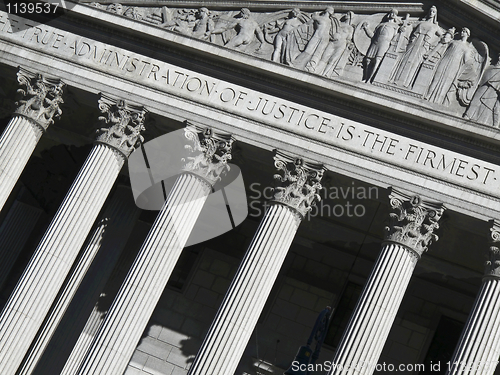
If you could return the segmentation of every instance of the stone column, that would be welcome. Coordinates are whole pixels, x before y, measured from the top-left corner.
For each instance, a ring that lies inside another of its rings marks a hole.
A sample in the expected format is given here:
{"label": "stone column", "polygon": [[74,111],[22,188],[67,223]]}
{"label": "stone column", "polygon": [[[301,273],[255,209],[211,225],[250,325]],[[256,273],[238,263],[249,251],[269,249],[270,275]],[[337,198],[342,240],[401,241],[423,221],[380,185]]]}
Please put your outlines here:
{"label": "stone column", "polygon": [[[105,207],[103,214],[88,238],[76,264],[73,268],[71,277],[66,282],[50,312],[16,375],[25,375],[32,374],[37,365],[47,369],[52,369],[62,360],[53,355],[45,357],[44,363],[38,363],[53,336],[57,328],[59,333],[56,337],[57,343],[51,345],[53,349],[50,353],[66,353],[67,347],[73,345],[74,336],[78,337],[79,332],[74,332],[84,324],[88,317],[115,265],[127,241],[140,212],[133,200],[131,188],[124,186],[118,186],[115,192]],[[58,327],[66,313],[69,317],[64,321],[63,327]]]}
{"label": "stone column", "polygon": [[390,205],[393,212],[390,215],[390,224],[386,228],[385,240],[378,258],[336,351],[333,362],[336,367],[328,373],[337,375],[344,374],[371,375],[374,371],[379,358],[417,262],[432,242],[438,239],[434,231],[439,227],[438,222],[444,211],[442,204],[425,201],[417,196],[410,196],[401,192],[393,191],[390,196]]}
{"label": "stone column", "polygon": [[101,129],[96,143],[53,219],[3,310],[0,316],[0,374],[5,375],[14,375],[56,297],[66,278],[106,198],[114,183],[125,160],[140,136],[139,133],[143,128],[145,109],[130,106],[121,100],[117,102],[112,99],[102,96],[99,102],[99,108],[108,116],[99,118],[111,126]]}
{"label": "stone column", "polygon": [[36,146],[41,136],[54,121],[58,117],[62,114],[59,104],[63,102],[61,95],[65,84],[60,80],[45,77],[40,74],[31,72],[20,67],[17,76],[18,81],[24,88],[17,90],[25,97],[16,103],[18,107],[0,138],[0,209],[3,207],[13,188],[16,183]]}
{"label": "stone column", "polygon": [[222,136],[209,131],[202,132],[189,125],[185,133],[188,140],[194,143],[194,149],[202,152],[196,157],[191,158],[184,168],[184,172],[177,179],[137,256],[122,286],[76,374],[89,374],[122,375],[152,314],[203,206],[214,185],[227,168],[227,162],[231,157],[230,153],[233,140],[230,136]]}
{"label": "stone column", "polygon": [[453,355],[447,375],[469,374],[494,375],[500,355],[500,225],[499,221],[493,221],[491,231],[491,245],[489,249],[489,259],[485,265],[485,273],[481,287],[458,344]]}
{"label": "stone column", "polygon": [[272,288],[301,221],[310,209],[312,204],[319,199],[318,191],[322,188],[320,181],[325,170],[321,165],[305,163],[301,158],[294,159],[282,153],[275,153],[275,167],[284,174],[274,176],[279,182],[280,186],[276,187],[272,204],[267,210],[234,278],[219,310],[187,375],[210,375],[233,374],[241,358]]}
{"label": "stone column", "polygon": [[13,204],[0,227],[0,290],[4,285],[11,270],[22,251],[42,212],[42,209],[21,201],[18,198]]}
{"label": "stone column", "polygon": [[[130,268],[133,258],[134,251],[129,252],[120,258],[110,275],[106,283],[100,291],[100,293],[87,319],[83,328],[78,327],[78,337],[75,343],[69,346],[71,353],[65,357],[65,362],[61,371],[56,374],[63,375],[74,374],[83,360],[85,355],[98,331],[104,319],[112,301],[108,302],[108,298],[116,296],[118,292],[117,287],[119,276]],[[99,300],[102,295],[106,295],[106,304]],[[53,366],[45,367],[46,368],[53,368]],[[38,375],[38,371],[34,374]],[[151,228],[151,223],[148,227]]]}

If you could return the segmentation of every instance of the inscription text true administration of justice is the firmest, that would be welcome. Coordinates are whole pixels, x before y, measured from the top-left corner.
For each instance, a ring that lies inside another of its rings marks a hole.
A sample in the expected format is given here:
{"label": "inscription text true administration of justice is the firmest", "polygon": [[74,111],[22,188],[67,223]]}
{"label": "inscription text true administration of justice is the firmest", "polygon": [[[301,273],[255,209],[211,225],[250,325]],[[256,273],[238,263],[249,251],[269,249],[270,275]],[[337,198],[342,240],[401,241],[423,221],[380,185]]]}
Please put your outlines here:
{"label": "inscription text true administration of justice is the firmest", "polygon": [[356,152],[429,175],[480,190],[498,191],[499,186],[497,166],[483,161],[433,146],[330,114],[203,75],[125,50],[44,25],[38,25],[19,17],[0,12],[0,36],[7,40],[17,42],[37,50],[42,50],[59,58],[68,59],[112,74],[121,76],[203,104],[207,104],[237,114]]}

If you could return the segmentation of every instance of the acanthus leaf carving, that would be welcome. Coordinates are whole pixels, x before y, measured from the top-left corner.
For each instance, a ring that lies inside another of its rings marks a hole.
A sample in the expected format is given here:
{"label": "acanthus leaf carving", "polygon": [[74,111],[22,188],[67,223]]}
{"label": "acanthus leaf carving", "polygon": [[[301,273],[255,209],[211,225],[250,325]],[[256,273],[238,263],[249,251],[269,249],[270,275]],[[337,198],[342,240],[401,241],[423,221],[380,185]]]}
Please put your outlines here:
{"label": "acanthus leaf carving", "polygon": [[491,277],[500,278],[500,224],[497,220],[493,220],[489,222],[491,223],[490,233],[491,237],[490,246],[488,250],[488,259],[485,263],[485,277]]}
{"label": "acanthus leaf carving", "polygon": [[323,187],[321,181],[323,175],[326,170],[323,165],[306,162],[301,158],[296,158],[279,151],[275,150],[274,165],[283,174],[275,174],[274,177],[276,184],[273,201],[290,207],[296,211],[303,219],[312,208],[313,205],[321,199],[319,192]]}
{"label": "acanthus leaf carving", "polygon": [[191,152],[194,156],[189,156],[182,160],[186,162],[183,168],[183,170],[197,175],[207,182],[213,187],[220,178],[230,170],[229,162],[232,158],[232,147],[234,139],[231,135],[223,133],[217,132],[210,128],[202,128],[186,122],[185,133],[185,137],[191,143],[184,147]]}
{"label": "acanthus leaf carving", "polygon": [[141,134],[145,129],[144,122],[147,111],[144,107],[133,105],[121,99],[117,99],[101,94],[98,104],[100,111],[105,115],[97,118],[108,126],[99,129],[96,142],[108,145],[117,151],[126,159],[135,148],[139,142],[144,140]]}
{"label": "acanthus leaf carving", "polygon": [[63,101],[62,96],[65,83],[61,80],[47,77],[20,67],[17,74],[19,84],[25,87],[17,90],[18,93],[22,94],[24,98],[16,102],[17,108],[14,113],[27,117],[32,120],[36,125],[36,131],[40,133],[44,132],[54,121],[62,115],[62,111],[59,106]]}
{"label": "acanthus leaf carving", "polygon": [[392,211],[389,215],[389,225],[385,227],[386,232],[385,239],[387,241],[399,243],[407,247],[416,253],[420,257],[423,253],[427,251],[430,244],[438,240],[438,237],[435,232],[439,227],[438,223],[445,209],[443,205],[439,203],[424,201],[420,196],[411,196],[400,191],[393,190],[390,195],[390,206]]}

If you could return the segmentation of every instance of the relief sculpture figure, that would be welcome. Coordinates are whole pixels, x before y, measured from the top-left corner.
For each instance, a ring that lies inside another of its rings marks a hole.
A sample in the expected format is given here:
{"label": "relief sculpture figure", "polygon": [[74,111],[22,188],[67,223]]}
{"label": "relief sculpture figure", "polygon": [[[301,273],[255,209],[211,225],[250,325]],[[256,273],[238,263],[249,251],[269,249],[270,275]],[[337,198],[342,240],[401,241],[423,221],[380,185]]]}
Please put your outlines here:
{"label": "relief sculpture figure", "polygon": [[213,29],[214,27],[214,23],[212,19],[211,21],[209,10],[203,7],[198,10],[196,17],[197,19],[191,31],[190,29],[186,34],[187,35],[202,39],[208,37]]}
{"label": "relief sculpture figure", "polygon": [[416,77],[419,68],[424,59],[424,57],[438,41],[438,39],[443,33],[437,22],[437,8],[433,5],[424,19],[419,22],[413,30],[406,50],[400,62],[397,66],[392,80],[395,84],[410,88]]}
{"label": "relief sculpture figure", "polygon": [[456,28],[452,27],[445,32],[440,39],[439,43],[435,46],[427,53],[423,55],[424,62],[432,65],[436,65],[440,61],[447,49],[449,44],[453,41]]}
{"label": "relief sculpture figure", "polygon": [[331,39],[323,55],[324,67],[322,74],[329,78],[340,75],[340,71],[344,68],[345,62],[344,56],[351,51],[354,46],[352,41],[355,28],[352,25],[352,20],[354,16],[354,13],[350,11],[343,17],[344,21],[337,32],[333,34]]}
{"label": "relief sculpture figure", "polygon": [[284,23],[282,28],[276,35],[273,42],[274,46],[274,50],[272,56],[272,61],[277,62],[285,63],[286,64],[292,60],[291,52],[293,40],[290,39],[293,37],[292,33],[295,29],[304,23],[298,18],[301,12],[298,8],[294,8],[289,14],[288,19]]}
{"label": "relief sculpture figure", "polygon": [[453,40],[455,33],[455,28],[450,28],[442,35],[437,45],[432,48],[429,52],[423,55],[423,61],[417,72],[416,77],[412,85],[412,91],[423,96],[427,91],[431,82],[437,65],[445,53],[448,46]]}
{"label": "relief sculpture figure", "polygon": [[231,29],[236,29],[237,34],[224,45],[229,48],[238,48],[243,49],[254,41],[256,37],[260,44],[259,49],[264,41],[264,35],[258,22],[253,19],[250,10],[246,8],[242,8],[239,14],[239,17],[234,21],[227,25],[216,28],[212,31],[207,33],[207,35],[211,35],[220,34]]}
{"label": "relief sculpture figure", "polygon": [[389,12],[381,23],[372,31],[368,29],[368,23],[362,23],[361,27],[371,39],[371,42],[364,60],[363,82],[369,82],[376,72],[385,54],[389,48],[392,40],[396,34],[402,21],[398,16],[398,11],[394,9]]}
{"label": "relief sculpture figure", "polygon": [[162,9],[162,17],[164,21],[161,25],[162,26],[184,35],[191,36],[202,39],[207,38],[210,34],[214,27],[214,22],[210,17],[210,13],[208,9],[204,7],[200,8],[196,13],[194,22],[191,22],[187,19],[172,18],[171,12],[164,6]]}
{"label": "relief sculpture figure", "polygon": [[317,65],[321,59],[330,39],[330,35],[338,31],[339,21],[334,16],[334,11],[333,7],[329,7],[324,11],[312,16],[314,31],[305,48],[303,51],[291,64],[293,66],[300,69],[305,69],[310,72],[315,72]]}
{"label": "relief sculpture figure", "polygon": [[470,120],[498,128],[500,127],[500,55],[499,53],[497,63],[486,70],[477,90],[474,95],[470,105],[463,117]]}
{"label": "relief sculpture figure", "polygon": [[484,63],[487,56],[487,48],[484,44],[479,43],[481,54],[467,41],[470,36],[470,30],[464,27],[461,32],[461,36],[459,40],[454,40],[448,44],[447,48],[442,58],[437,65],[430,85],[423,98],[432,102],[446,105],[450,104],[453,93],[456,93],[461,104],[467,104],[467,98],[472,87],[476,85],[484,68]]}
{"label": "relief sculpture figure", "polygon": [[[460,38],[455,37],[455,27],[445,30],[439,26],[437,6],[431,6],[426,15],[417,21],[408,14],[404,20],[398,16],[398,10],[392,9],[386,13],[356,15],[351,11],[336,15],[332,6],[317,12],[304,12],[297,8],[280,10],[272,12],[261,11],[252,13],[248,8],[210,11],[206,8],[183,8],[124,6],[118,3],[108,4],[90,3],[98,8],[143,22],[148,22],[178,33],[244,52],[253,56],[283,64],[328,78],[344,75],[349,79],[372,83],[380,88],[394,91],[415,98],[447,107],[449,111],[462,114],[466,119],[500,128],[500,61],[489,68],[484,78],[485,67],[489,60],[488,46],[482,41],[470,37],[470,30],[464,26],[460,33]],[[464,113],[460,106],[469,108]]]}

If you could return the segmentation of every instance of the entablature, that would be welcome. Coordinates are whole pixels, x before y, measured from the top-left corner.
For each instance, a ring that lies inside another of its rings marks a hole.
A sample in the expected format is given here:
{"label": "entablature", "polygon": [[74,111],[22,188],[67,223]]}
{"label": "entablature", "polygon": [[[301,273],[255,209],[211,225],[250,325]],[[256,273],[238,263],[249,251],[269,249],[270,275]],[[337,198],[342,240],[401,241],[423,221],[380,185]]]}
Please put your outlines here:
{"label": "entablature", "polygon": [[[206,36],[192,34],[201,12],[196,8],[174,8],[169,6],[177,2],[161,2],[162,6],[133,6],[129,4],[92,4],[104,12],[72,11],[74,18],[91,17],[90,22],[105,22],[111,33],[114,28],[123,40],[127,33],[135,39],[140,38],[169,51],[172,61],[182,61],[183,66],[251,87],[310,105],[330,110],[345,116],[364,117],[403,132],[408,131],[418,137],[451,138],[453,144],[462,142],[472,144],[479,149],[497,148],[499,134],[494,99],[488,99],[491,103],[485,104],[493,90],[498,72],[496,47],[499,39],[483,28],[478,30],[471,42],[462,39],[443,40],[452,27],[450,22],[427,26],[424,4],[390,3],[363,4],[365,12],[390,8],[397,5],[411,16],[398,25],[399,29],[406,28],[405,34],[397,32],[388,48],[398,48],[396,62],[390,61],[386,52],[369,83],[362,82],[366,70],[364,64],[367,57],[359,50],[368,50],[376,37],[369,39],[368,34],[383,25],[384,12],[372,15],[352,14],[351,20],[345,19],[349,13],[343,13],[351,4],[333,4],[343,9],[332,15],[329,46],[309,51],[308,48],[315,36],[314,10],[325,8],[325,3],[303,3],[309,11],[301,11],[299,28],[303,39],[301,46],[296,45],[289,47],[297,49],[293,61],[286,61],[286,56],[277,57],[276,41],[283,29],[283,24],[290,20],[289,9],[276,11],[276,5],[266,12],[261,10],[270,4],[260,4],[259,11],[249,15],[265,25],[260,26],[265,41],[259,45],[257,34],[251,36],[251,43],[231,46],[229,41],[237,39],[237,25],[222,31],[230,22],[240,20],[241,14],[235,3],[229,10],[207,10],[213,31],[218,27],[220,31]],[[440,58],[449,49],[448,62],[441,64],[440,74],[434,77],[422,67],[431,60],[421,61],[425,52],[431,53],[431,46],[435,51],[432,69],[438,70]],[[341,34],[346,27],[353,32],[352,38],[340,46],[332,46],[332,39]],[[128,25],[126,18],[155,27],[151,29]],[[433,43],[427,42],[429,35],[421,32],[429,27],[434,31]],[[452,44],[466,50],[457,54],[453,53]],[[174,33],[162,33],[157,30],[171,30]],[[469,20],[462,20],[456,31]],[[363,31],[361,27],[366,21],[368,29]],[[127,70],[140,69],[129,64]],[[488,44],[477,38],[478,33]],[[216,21],[226,26],[216,26]],[[412,45],[414,53],[408,52]],[[337,64],[333,70],[331,62]],[[274,30],[269,25],[274,22]]]}
{"label": "entablature", "polygon": [[61,74],[66,82],[93,92],[103,91],[123,96],[139,104],[146,105],[150,112],[220,127],[232,132],[243,140],[267,149],[279,147],[302,154],[307,152],[311,159],[323,162],[333,170],[383,186],[394,184],[429,195],[442,194],[444,202],[460,210],[469,210],[479,217],[497,211],[489,202],[498,202],[500,171],[498,129],[484,124],[471,123],[452,113],[425,107],[411,97],[401,101],[393,92],[369,83],[358,84],[339,78],[327,78],[289,66],[237,51],[90,6],[76,4],[68,14],[45,24],[16,19],[28,26],[16,32],[1,31],[0,38],[8,65],[19,63],[15,56],[23,56],[27,63]]}

